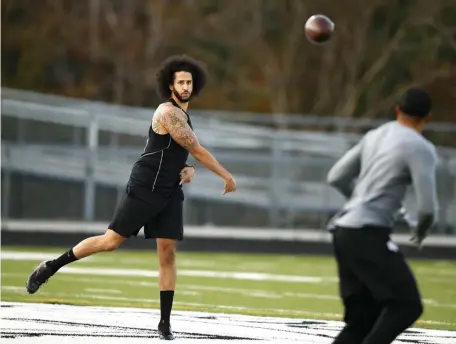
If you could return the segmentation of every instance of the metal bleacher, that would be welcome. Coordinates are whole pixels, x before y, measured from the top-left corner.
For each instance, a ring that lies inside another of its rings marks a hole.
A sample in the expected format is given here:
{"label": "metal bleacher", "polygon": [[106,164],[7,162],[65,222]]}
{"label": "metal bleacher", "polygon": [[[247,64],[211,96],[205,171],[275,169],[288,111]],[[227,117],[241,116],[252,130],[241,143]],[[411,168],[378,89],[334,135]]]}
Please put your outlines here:
{"label": "metal bleacher", "polygon": [[[332,212],[344,202],[339,194],[325,184],[325,174],[332,163],[358,139],[359,135],[287,130],[275,130],[267,127],[226,120],[228,116],[219,116],[214,111],[191,111],[196,132],[201,142],[212,151],[220,161],[233,167],[239,191],[227,197],[222,196],[223,182],[219,177],[205,169],[198,169],[194,183],[185,187],[187,198],[242,204],[267,209],[283,209],[294,211]],[[99,131],[145,137],[153,109],[144,109],[62,97],[2,88],[2,116],[58,124],[86,130],[86,146],[7,142],[2,140],[2,169],[66,180],[86,182],[90,179],[94,183],[118,188],[124,186],[134,162],[144,147],[98,145]]]}

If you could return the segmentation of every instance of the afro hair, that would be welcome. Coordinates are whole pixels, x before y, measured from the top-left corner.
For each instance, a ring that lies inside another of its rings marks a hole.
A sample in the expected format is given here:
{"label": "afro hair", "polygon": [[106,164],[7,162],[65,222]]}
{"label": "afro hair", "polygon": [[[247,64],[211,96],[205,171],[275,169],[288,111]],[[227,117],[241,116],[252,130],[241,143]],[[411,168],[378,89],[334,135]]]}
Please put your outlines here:
{"label": "afro hair", "polygon": [[157,94],[163,99],[168,99],[172,95],[169,86],[173,84],[176,72],[180,72],[182,71],[191,73],[193,81],[193,89],[192,96],[197,96],[205,86],[207,79],[207,75],[204,67],[201,63],[186,55],[175,55],[167,58],[162,64],[156,75],[157,87]]}

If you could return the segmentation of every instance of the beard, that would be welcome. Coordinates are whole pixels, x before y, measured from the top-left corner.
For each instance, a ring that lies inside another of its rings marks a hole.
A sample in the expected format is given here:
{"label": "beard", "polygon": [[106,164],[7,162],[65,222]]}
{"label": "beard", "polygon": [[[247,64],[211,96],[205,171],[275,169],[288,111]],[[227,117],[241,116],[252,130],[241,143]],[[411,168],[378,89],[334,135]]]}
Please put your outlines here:
{"label": "beard", "polygon": [[186,103],[190,101],[191,97],[191,93],[188,93],[188,96],[185,98],[182,97],[181,94],[180,94],[175,90],[173,90],[173,93],[176,98],[182,103]]}

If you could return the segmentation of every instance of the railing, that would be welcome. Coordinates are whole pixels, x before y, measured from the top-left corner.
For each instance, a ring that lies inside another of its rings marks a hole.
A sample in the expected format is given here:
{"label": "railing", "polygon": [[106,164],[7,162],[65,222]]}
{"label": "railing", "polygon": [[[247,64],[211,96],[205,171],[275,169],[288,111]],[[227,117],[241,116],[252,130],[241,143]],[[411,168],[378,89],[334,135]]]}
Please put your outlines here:
{"label": "railing", "polygon": [[[264,209],[269,219],[268,224],[274,228],[281,223],[280,217],[294,216],[300,212],[312,212],[326,216],[340,206],[343,200],[336,192],[325,184],[325,175],[331,164],[359,138],[359,134],[315,132],[302,130],[278,130],[271,127],[273,116],[252,114],[236,115],[218,111],[192,111],[191,115],[199,138],[215,155],[235,173],[240,191],[228,197],[220,197],[221,184],[218,177],[200,168],[194,183],[187,188],[187,197],[192,200],[209,200],[224,204],[236,204]],[[132,165],[142,150],[142,146],[130,146],[111,144],[100,144],[100,131],[112,135],[131,135],[135,137],[145,137],[153,110],[120,106],[8,89],[2,89],[2,114],[21,123],[30,120],[57,124],[85,131],[85,145],[76,144],[52,145],[53,129],[48,129],[49,141],[44,144],[33,144],[22,131],[20,142],[2,142],[2,169],[7,172],[19,171],[61,179],[82,181],[85,185],[84,220],[93,220],[96,184],[121,188],[125,183]],[[281,122],[305,124],[321,124],[338,122],[353,127],[372,127],[373,122],[307,116],[298,118],[279,116]],[[449,168],[456,176],[456,149],[452,147],[438,147],[446,156]],[[444,200],[449,206],[449,222],[456,226],[456,203],[454,198]],[[430,126],[430,131],[456,131],[456,125],[436,123]],[[262,126],[247,124],[253,122],[261,122]],[[414,200],[409,196],[409,204]]]}

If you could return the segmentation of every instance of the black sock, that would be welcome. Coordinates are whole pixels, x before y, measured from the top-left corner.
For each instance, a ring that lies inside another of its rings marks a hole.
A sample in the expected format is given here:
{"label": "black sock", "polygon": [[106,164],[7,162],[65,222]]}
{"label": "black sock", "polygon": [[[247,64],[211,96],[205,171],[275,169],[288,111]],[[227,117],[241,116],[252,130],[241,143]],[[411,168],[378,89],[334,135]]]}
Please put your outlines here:
{"label": "black sock", "polygon": [[75,256],[72,249],[63,254],[58,258],[49,262],[49,266],[56,272],[62,267],[77,260],[78,260]]}
{"label": "black sock", "polygon": [[170,316],[172,308],[173,303],[174,291],[172,290],[168,290],[166,291],[160,291],[160,305],[161,317],[160,322],[163,322],[169,324],[170,322]]}

